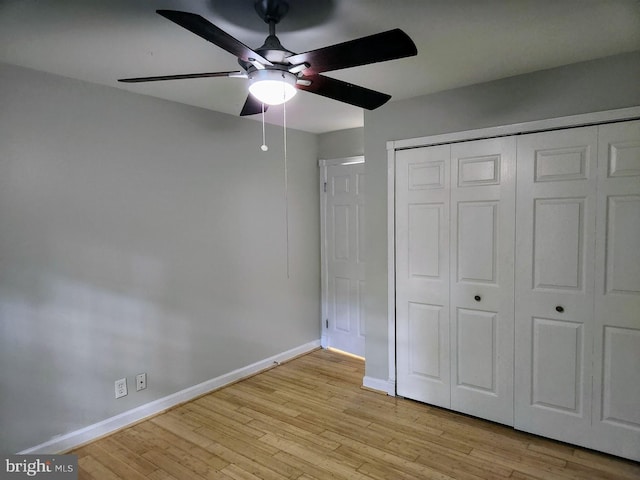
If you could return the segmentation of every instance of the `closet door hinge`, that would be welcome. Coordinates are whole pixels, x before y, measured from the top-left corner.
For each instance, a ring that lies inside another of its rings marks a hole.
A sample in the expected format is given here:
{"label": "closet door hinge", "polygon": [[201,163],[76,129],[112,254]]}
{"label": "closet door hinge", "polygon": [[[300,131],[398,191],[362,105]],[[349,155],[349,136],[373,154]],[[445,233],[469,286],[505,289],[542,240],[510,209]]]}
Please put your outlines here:
{"label": "closet door hinge", "polygon": [[323,190],[325,194],[327,191],[327,182],[325,181],[323,185]]}
{"label": "closet door hinge", "polygon": [[327,318],[325,321],[325,325],[328,330],[329,324],[329,322]]}

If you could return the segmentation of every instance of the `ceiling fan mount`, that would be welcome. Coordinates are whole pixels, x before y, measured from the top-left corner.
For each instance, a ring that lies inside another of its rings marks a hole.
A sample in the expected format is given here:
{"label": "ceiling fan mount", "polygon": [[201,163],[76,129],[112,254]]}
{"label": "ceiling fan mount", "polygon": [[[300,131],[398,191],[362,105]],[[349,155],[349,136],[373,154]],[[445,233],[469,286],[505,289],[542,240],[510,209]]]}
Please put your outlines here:
{"label": "ceiling fan mount", "polygon": [[[250,93],[241,111],[240,116],[256,114],[267,110],[265,103],[273,105],[282,103],[292,97],[296,89],[306,91],[359,107],[372,110],[386,103],[391,97],[383,93],[325,76],[321,73],[412,56],[417,54],[416,46],[407,34],[399,28],[299,54],[284,48],[275,33],[275,27],[289,11],[289,3],[285,0],[256,0],[253,5],[257,13],[269,27],[269,33],[262,46],[253,50],[198,14],[172,10],[157,10],[157,13],[237,57],[241,71],[213,72],[119,79],[120,82],[133,83],[198,78],[225,77],[249,79]],[[255,84],[263,81],[279,83],[288,94],[271,102],[257,96]]]}
{"label": "ceiling fan mount", "polygon": [[287,1],[283,0],[255,0],[254,7],[256,12],[265,23],[269,24],[273,23],[278,24],[283,17],[289,12],[289,5]]}

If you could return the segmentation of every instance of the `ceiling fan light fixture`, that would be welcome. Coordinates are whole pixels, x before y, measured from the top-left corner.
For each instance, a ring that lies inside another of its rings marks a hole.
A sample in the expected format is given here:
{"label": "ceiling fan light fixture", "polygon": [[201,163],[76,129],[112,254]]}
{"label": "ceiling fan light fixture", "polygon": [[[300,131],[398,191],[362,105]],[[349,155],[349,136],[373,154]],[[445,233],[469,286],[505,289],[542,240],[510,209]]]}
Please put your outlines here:
{"label": "ceiling fan light fixture", "polygon": [[274,70],[258,70],[249,74],[249,92],[259,101],[268,105],[279,105],[286,102],[295,96],[296,92],[296,76],[286,71]]}

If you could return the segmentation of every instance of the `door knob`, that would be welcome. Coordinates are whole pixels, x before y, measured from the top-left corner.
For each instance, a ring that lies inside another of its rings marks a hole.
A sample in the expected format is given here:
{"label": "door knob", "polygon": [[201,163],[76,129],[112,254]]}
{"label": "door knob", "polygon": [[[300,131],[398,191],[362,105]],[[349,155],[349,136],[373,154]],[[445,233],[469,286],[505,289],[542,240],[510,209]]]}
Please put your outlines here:
{"label": "door knob", "polygon": [[476,302],[480,302],[481,300],[481,296],[477,295],[475,295],[474,298]]}
{"label": "door knob", "polygon": [[556,306],[555,309],[557,312],[562,313],[564,312],[564,308],[561,306]]}

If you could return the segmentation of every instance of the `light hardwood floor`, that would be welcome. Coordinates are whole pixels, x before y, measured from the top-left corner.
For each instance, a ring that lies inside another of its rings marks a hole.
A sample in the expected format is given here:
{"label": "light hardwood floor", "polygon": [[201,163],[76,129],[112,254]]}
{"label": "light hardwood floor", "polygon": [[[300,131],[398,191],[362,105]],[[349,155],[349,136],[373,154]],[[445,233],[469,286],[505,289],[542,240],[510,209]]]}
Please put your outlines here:
{"label": "light hardwood floor", "polygon": [[609,479],[640,479],[640,464],[578,448],[515,431],[509,428],[403,399],[390,397],[360,388],[365,366],[361,360],[330,351],[318,350],[309,354],[185,404],[73,451],[79,457],[80,479],[96,480],[271,479],[420,479],[456,480]]}

